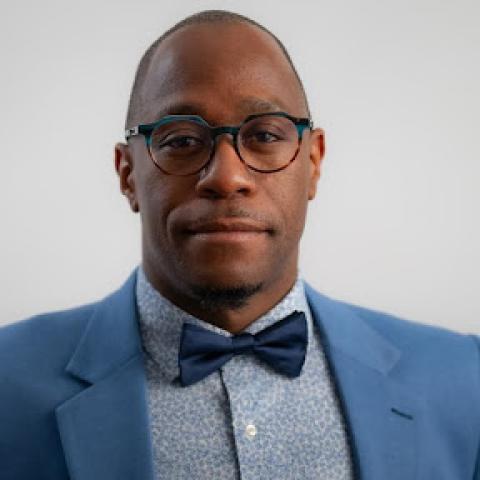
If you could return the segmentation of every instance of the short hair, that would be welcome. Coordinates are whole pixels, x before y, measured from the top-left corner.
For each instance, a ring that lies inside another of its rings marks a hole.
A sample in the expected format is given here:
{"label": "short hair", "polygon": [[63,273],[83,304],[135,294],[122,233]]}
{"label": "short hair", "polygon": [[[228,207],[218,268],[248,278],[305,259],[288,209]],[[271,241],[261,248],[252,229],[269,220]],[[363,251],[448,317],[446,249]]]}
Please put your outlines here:
{"label": "short hair", "polygon": [[194,14],[187,17],[177,23],[169,29],[150,45],[143,55],[138,65],[130,95],[125,127],[132,128],[136,118],[142,106],[139,92],[147,74],[150,64],[158,46],[168,37],[173,33],[182,28],[191,25],[195,25],[209,23],[225,24],[244,23],[252,25],[269,34],[280,48],[288,62],[298,82],[303,98],[308,115],[310,118],[310,111],[304,87],[299,75],[287,50],[283,44],[272,32],[262,25],[255,21],[243,15],[225,10],[206,10]]}

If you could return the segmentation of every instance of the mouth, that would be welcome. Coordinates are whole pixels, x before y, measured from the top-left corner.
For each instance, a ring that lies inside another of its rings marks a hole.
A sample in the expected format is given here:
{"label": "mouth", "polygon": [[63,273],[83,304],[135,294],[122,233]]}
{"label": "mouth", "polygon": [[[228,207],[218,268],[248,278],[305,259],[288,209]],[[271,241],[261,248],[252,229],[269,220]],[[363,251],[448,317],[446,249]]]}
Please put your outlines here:
{"label": "mouth", "polygon": [[226,218],[200,222],[191,224],[185,229],[185,233],[195,239],[208,241],[233,242],[242,242],[252,240],[264,236],[273,234],[273,230],[269,228],[265,225],[249,219],[241,220],[237,218]]}
{"label": "mouth", "polygon": [[265,226],[257,222],[248,220],[228,219],[218,219],[216,220],[208,221],[204,222],[194,223],[186,228],[186,232],[192,234],[198,234],[222,232],[227,233],[232,232],[268,233],[269,229]]}

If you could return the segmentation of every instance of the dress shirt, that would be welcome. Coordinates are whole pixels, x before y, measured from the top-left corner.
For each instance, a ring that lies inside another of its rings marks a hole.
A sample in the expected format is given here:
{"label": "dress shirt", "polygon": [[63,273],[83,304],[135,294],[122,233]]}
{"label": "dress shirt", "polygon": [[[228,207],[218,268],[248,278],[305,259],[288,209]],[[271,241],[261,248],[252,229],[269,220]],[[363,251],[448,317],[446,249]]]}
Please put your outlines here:
{"label": "dress shirt", "polygon": [[299,377],[289,378],[275,371],[252,353],[237,355],[211,375],[188,387],[182,387],[179,381],[178,354],[181,330],[184,322],[195,324],[225,336],[232,336],[229,332],[192,316],[167,300],[149,283],[141,267],[138,267],[136,291],[141,336],[144,350],[148,389],[148,402],[156,478],[171,480],[254,480],[290,480],[299,479],[353,480],[351,453],[343,416],[319,337],[307,303],[302,280],[298,279],[288,294],[268,312],[249,325],[244,331],[255,334],[296,310],[306,313],[308,332],[308,343],[305,363]]}

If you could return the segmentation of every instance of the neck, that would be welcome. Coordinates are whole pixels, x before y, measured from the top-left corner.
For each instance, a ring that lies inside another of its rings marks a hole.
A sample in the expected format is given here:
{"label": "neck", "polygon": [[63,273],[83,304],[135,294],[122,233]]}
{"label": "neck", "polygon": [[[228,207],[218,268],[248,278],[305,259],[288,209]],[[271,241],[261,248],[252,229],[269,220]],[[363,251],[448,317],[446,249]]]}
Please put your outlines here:
{"label": "neck", "polygon": [[151,266],[144,263],[143,267],[147,278],[154,288],[170,301],[185,311],[194,316],[234,334],[241,332],[257,319],[274,307],[292,288],[297,278],[297,265],[287,271],[283,271],[279,274],[273,275],[274,281],[264,281],[258,290],[253,291],[240,305],[231,306],[219,305],[214,305],[210,302],[203,301],[196,296],[187,291],[162,281]]}

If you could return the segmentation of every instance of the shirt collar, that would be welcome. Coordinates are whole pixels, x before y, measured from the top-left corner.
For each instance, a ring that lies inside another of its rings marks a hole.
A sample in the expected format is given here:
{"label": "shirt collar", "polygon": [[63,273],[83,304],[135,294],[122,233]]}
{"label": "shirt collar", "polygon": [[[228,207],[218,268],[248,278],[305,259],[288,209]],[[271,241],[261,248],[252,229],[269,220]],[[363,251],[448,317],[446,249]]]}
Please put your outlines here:
{"label": "shirt collar", "polygon": [[[191,315],[180,308],[161,295],[151,284],[146,277],[143,269],[140,265],[137,270],[136,297],[139,316],[139,323],[143,348],[147,356],[153,361],[158,372],[170,382],[179,376],[178,359],[178,354],[181,334],[183,323],[188,322],[225,336],[233,336],[230,332]],[[312,321],[305,294],[303,282],[299,277],[296,282],[284,298],[269,311],[257,319],[246,328],[245,332],[255,334],[285,317],[295,311],[305,312],[307,318],[309,345],[312,331]]]}

